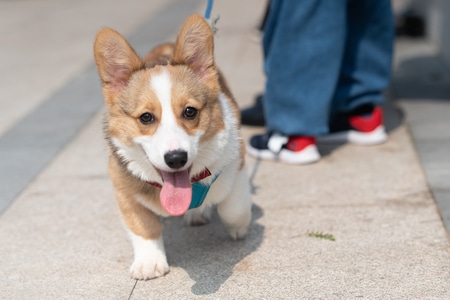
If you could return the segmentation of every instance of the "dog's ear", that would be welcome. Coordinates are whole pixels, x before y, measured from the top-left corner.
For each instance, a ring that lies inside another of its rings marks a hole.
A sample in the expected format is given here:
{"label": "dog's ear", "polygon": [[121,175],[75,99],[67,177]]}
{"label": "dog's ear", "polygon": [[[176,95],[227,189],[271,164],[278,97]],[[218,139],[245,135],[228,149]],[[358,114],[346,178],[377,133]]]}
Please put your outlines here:
{"label": "dog's ear", "polygon": [[217,72],[215,68],[214,57],[214,41],[213,32],[208,23],[200,15],[193,15],[188,17],[181,29],[176,41],[172,64],[183,64],[187,65],[197,74],[202,78],[217,77]]}
{"label": "dog's ear", "polygon": [[97,35],[94,45],[94,55],[99,75],[101,79],[104,93],[107,102],[113,97],[122,91],[127,84],[133,72],[143,68],[143,63],[134,50],[120,34],[114,30],[109,28],[103,28]]}

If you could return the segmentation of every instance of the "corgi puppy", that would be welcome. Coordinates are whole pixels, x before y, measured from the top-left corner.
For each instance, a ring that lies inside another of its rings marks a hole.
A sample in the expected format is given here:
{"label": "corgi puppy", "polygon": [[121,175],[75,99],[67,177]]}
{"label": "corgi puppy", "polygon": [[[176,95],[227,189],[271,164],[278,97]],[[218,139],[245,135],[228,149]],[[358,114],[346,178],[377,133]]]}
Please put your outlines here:
{"label": "corgi puppy", "polygon": [[95,60],[100,78],[107,109],[105,127],[105,133],[110,152],[109,173],[114,186],[117,203],[134,248],[134,260],[130,269],[131,276],[136,279],[146,280],[165,275],[169,270],[163,242],[161,216],[183,216],[188,224],[203,224],[209,221],[211,206],[217,204],[217,212],[232,238],[241,240],[245,235],[251,220],[251,196],[244,161],[244,145],[240,136],[239,110],[225,80],[215,64],[213,33],[208,23],[200,15],[193,15],[186,20],[180,31],[175,44],[164,44],[157,47],[142,59],[119,33],[109,28],[101,29],[96,38],[94,48]]}

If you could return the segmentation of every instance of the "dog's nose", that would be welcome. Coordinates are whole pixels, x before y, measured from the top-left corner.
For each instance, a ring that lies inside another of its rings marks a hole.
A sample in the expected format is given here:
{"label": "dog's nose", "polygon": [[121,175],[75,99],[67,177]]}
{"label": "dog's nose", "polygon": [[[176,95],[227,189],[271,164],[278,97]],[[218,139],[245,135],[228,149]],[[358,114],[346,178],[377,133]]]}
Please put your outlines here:
{"label": "dog's nose", "polygon": [[174,169],[178,169],[182,167],[186,164],[188,157],[188,155],[186,151],[180,150],[175,150],[173,151],[167,152],[164,156],[165,163],[171,168]]}

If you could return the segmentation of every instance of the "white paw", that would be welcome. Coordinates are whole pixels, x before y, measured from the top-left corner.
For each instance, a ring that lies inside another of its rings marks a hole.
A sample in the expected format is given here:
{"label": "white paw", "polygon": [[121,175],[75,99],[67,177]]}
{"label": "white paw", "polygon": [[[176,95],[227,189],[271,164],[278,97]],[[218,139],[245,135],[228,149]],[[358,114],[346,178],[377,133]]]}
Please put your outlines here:
{"label": "white paw", "polygon": [[169,272],[169,267],[165,256],[163,257],[150,257],[145,260],[141,258],[135,259],[130,269],[130,274],[132,278],[142,280],[147,280],[152,279],[163,276]]}
{"label": "white paw", "polygon": [[130,235],[134,250],[134,261],[130,268],[130,273],[133,278],[141,280],[147,280],[163,276],[169,272],[169,268],[166,257],[162,236],[157,239],[152,240],[152,239],[147,240],[130,232]]}
{"label": "white paw", "polygon": [[228,231],[233,240],[240,240],[244,239],[246,235],[248,230],[248,226],[242,226],[244,227],[235,228],[237,227],[228,228]]}

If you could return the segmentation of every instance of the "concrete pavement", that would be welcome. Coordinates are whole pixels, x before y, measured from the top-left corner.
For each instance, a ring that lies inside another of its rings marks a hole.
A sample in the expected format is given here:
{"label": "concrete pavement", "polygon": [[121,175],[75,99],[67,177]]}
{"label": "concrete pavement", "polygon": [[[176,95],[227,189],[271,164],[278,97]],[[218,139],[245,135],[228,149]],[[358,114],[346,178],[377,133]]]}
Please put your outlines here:
{"label": "concrete pavement", "polygon": [[[165,219],[164,237],[171,271],[166,277],[139,283],[129,278],[128,268],[132,260],[132,249],[121,223],[106,170],[107,159],[102,132],[102,98],[92,59],[92,44],[96,31],[103,25],[121,30],[141,54],[158,42],[172,39],[184,18],[192,12],[203,13],[206,1],[95,1],[65,1],[45,0],[39,5],[28,2],[0,2],[0,21],[11,26],[0,32],[8,44],[0,48],[0,66],[12,72],[2,75],[0,103],[9,109],[0,110],[1,198],[4,210],[0,217],[0,299],[301,299],[312,298],[335,299],[450,299],[450,250],[448,237],[440,212],[449,221],[449,138],[448,133],[450,101],[445,89],[448,73],[438,61],[432,47],[422,41],[398,40],[393,86],[389,93],[391,100],[385,107],[390,138],[386,144],[375,147],[361,147],[350,145],[318,146],[324,158],[317,164],[299,167],[246,159],[254,192],[253,222],[247,240],[235,243],[230,240],[216,217],[208,226],[190,228],[183,225],[180,218]],[[259,0],[243,1],[215,1],[213,13],[221,15],[216,43],[217,59],[241,107],[249,105],[256,93],[262,91],[264,80],[261,65],[261,52],[254,29],[265,8]],[[333,235],[336,241],[310,236],[312,232]],[[244,138],[264,129],[243,127]],[[437,97],[430,93],[440,89],[442,93]]]}

